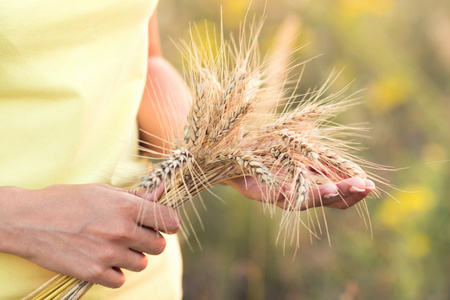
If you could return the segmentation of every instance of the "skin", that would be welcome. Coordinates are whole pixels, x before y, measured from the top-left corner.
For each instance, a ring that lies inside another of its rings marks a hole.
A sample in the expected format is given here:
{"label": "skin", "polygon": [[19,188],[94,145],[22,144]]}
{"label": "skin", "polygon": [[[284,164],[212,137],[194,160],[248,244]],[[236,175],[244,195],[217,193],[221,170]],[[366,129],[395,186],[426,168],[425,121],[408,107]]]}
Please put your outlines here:
{"label": "skin", "polygon": [[[146,267],[148,262],[144,253],[155,255],[162,253],[166,243],[160,232],[171,234],[176,233],[179,229],[181,221],[177,211],[152,202],[161,194],[161,187],[155,194],[147,195],[133,191],[128,191],[102,184],[83,184],[81,185],[54,185],[38,190],[29,190],[16,187],[0,187],[0,252],[9,253],[26,259],[49,270],[113,288],[119,288],[126,280],[121,268],[139,272]],[[144,93],[137,117],[140,128],[148,133],[141,136],[143,141],[154,144],[153,150],[158,151],[165,146],[162,140],[173,140],[174,134],[182,128],[184,119],[188,112],[188,90],[180,76],[170,64],[162,58],[156,19],[156,15],[149,21],[149,34],[150,46],[149,50],[147,87],[151,87]],[[374,187],[373,182],[352,177],[335,185],[329,184],[309,192],[315,201],[301,208],[323,205],[334,208],[344,209],[355,204],[367,196]],[[247,177],[247,185],[243,178],[236,178],[225,183],[239,190],[246,197],[258,200],[263,199],[259,189],[253,179]],[[277,204],[282,208],[287,200],[280,196]],[[318,201],[320,193],[323,202]]]}
{"label": "skin", "polygon": [[[370,180],[358,178],[351,178],[342,181],[336,184],[330,183],[324,184],[317,188],[310,190],[308,194],[308,200],[306,203],[302,203],[300,210],[305,210],[309,208],[322,206],[345,210],[359,202],[370,194],[369,193],[375,189],[375,184]],[[225,183],[233,187],[246,197],[252,199],[259,201],[263,201],[263,195],[262,195],[255,179],[253,178],[246,178],[240,177],[227,182]],[[277,206],[284,208],[291,205],[288,205],[290,190],[291,186],[283,186],[283,193],[278,193],[277,198]]]}
{"label": "skin", "polygon": [[[154,203],[149,204],[157,195],[148,195],[146,199],[129,192],[103,184],[86,184],[82,185],[53,185],[40,190],[27,190],[14,187],[0,187],[2,207],[0,215],[0,249],[4,252],[19,256],[50,270],[113,288],[120,287],[125,281],[125,277],[120,268],[141,272],[147,265],[147,258],[143,253],[155,255],[162,253],[166,244],[160,231],[172,234],[179,230],[180,220],[176,211]],[[148,208],[142,213],[142,207]]]}
{"label": "skin", "polygon": [[180,132],[184,125],[184,121],[189,112],[190,92],[183,79],[170,63],[165,60],[162,55],[157,23],[156,13],[149,22],[149,49],[148,74],[146,86],[138,113],[137,118],[139,127],[146,132],[151,132],[152,135],[142,133],[140,139],[147,143],[145,147],[160,153],[162,148],[166,149],[171,147],[165,141],[173,141],[179,131]]}

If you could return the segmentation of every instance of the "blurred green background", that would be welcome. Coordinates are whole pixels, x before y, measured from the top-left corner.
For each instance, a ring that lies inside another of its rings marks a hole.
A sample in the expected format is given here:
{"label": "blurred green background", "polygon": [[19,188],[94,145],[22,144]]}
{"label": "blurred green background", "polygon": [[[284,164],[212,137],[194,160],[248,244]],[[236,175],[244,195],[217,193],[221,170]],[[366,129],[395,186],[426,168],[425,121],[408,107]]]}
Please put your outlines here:
{"label": "blurred green background", "polygon": [[[216,187],[214,191],[223,198],[224,203],[204,193],[205,209],[196,202],[205,230],[188,204],[187,209],[201,245],[201,250],[194,237],[182,241],[185,271],[184,276],[185,299],[450,299],[450,154],[450,2],[446,0],[417,1],[403,0],[318,0],[314,1],[288,0],[253,0],[249,14],[261,15],[265,8],[267,17],[260,41],[262,53],[275,46],[285,33],[295,32],[294,41],[296,46],[307,45],[293,55],[293,59],[305,60],[321,55],[307,64],[299,91],[322,85],[334,68],[344,70],[332,88],[338,90],[351,82],[350,92],[362,89],[363,103],[340,117],[342,123],[368,122],[371,129],[366,134],[370,138],[359,140],[366,149],[361,155],[371,161],[400,169],[394,172],[376,172],[392,183],[397,189],[383,187],[387,192],[380,198],[368,198],[373,235],[355,209],[343,211],[327,209],[326,213],[331,241],[331,247],[325,233],[311,241],[307,230],[302,237],[302,245],[294,259],[294,248],[288,246],[284,254],[282,245],[276,245],[280,211],[274,218],[264,213],[261,204],[244,199],[230,188]],[[226,1],[196,0],[182,1],[164,0],[159,3],[159,21],[165,57],[181,71],[181,57],[172,40],[188,39],[190,24],[204,24],[204,19],[216,25],[220,24],[222,6],[224,31],[237,33],[251,1],[235,0]]]}

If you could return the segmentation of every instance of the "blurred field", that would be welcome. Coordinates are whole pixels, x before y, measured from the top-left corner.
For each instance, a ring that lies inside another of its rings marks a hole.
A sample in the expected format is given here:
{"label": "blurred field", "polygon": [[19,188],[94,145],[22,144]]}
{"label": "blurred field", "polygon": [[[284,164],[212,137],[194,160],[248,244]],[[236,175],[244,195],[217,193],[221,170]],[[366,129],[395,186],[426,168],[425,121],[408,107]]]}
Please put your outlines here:
{"label": "blurred field", "polygon": [[[330,247],[326,234],[312,240],[305,229],[302,247],[293,260],[293,249],[288,247],[283,255],[283,245],[275,245],[279,221],[264,213],[260,204],[242,198],[232,190],[219,186],[214,191],[224,199],[225,204],[203,193],[207,211],[197,202],[197,207],[205,228],[204,232],[193,211],[189,213],[203,250],[199,248],[194,237],[189,239],[193,249],[183,240],[182,245],[185,267],[184,281],[185,299],[446,299],[450,299],[450,167],[450,2],[445,0],[420,1],[392,0],[318,0],[314,1],[284,0],[255,1],[250,8],[251,14],[261,15],[267,1],[267,17],[260,42],[263,53],[276,44],[283,32],[290,28],[299,33],[294,41],[297,46],[306,45],[292,58],[304,60],[319,56],[307,64],[300,91],[323,84],[333,68],[344,70],[332,88],[338,90],[351,82],[350,92],[363,89],[363,103],[339,118],[342,123],[368,122],[371,129],[365,134],[370,138],[358,140],[367,148],[362,154],[367,160],[401,169],[395,172],[378,172],[399,189],[388,189],[381,199],[368,199],[374,237],[354,208],[344,211],[326,210],[331,242]],[[223,12],[224,31],[237,33],[250,1],[234,0],[227,1],[209,0],[172,1],[164,0],[159,3],[159,20],[165,57],[182,71],[181,58],[171,39],[188,38],[190,24],[204,26],[204,20],[220,25],[220,4]],[[290,20],[285,30],[279,30],[286,20]]]}

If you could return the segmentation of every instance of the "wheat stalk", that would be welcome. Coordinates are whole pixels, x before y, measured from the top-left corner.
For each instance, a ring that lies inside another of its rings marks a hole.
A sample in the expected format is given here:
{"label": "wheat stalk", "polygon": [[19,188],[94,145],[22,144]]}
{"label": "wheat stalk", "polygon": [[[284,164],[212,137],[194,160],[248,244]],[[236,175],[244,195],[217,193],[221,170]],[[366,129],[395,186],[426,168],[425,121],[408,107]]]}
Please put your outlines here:
{"label": "wheat stalk", "polygon": [[[178,135],[184,137],[177,141],[159,164],[153,165],[147,175],[142,178],[139,188],[150,193],[163,183],[164,192],[157,202],[172,207],[178,207],[190,200],[201,191],[215,184],[240,176],[250,176],[255,178],[264,197],[263,201],[267,207],[274,209],[277,200],[275,196],[282,192],[287,199],[280,228],[281,232],[298,246],[300,227],[307,227],[314,236],[315,230],[304,224],[300,217],[300,206],[307,202],[309,189],[327,182],[337,182],[350,177],[371,178],[361,167],[377,167],[348,154],[353,147],[337,137],[348,128],[334,124],[328,120],[355,103],[353,99],[341,97],[342,92],[323,97],[335,75],[320,89],[306,93],[303,97],[292,95],[286,100],[280,91],[279,76],[276,84],[271,85],[271,74],[267,74],[270,60],[260,61],[257,44],[261,24],[252,26],[252,36],[246,41],[244,33],[238,41],[224,42],[222,33],[217,52],[196,43],[194,38],[188,43],[183,41],[180,47],[188,67],[185,76],[191,88],[192,102],[184,131]],[[60,274],[25,299],[78,299],[91,287],[91,283],[66,276]],[[278,113],[279,107],[285,101],[287,108],[296,108]],[[283,186],[292,186],[288,193],[282,191]]]}

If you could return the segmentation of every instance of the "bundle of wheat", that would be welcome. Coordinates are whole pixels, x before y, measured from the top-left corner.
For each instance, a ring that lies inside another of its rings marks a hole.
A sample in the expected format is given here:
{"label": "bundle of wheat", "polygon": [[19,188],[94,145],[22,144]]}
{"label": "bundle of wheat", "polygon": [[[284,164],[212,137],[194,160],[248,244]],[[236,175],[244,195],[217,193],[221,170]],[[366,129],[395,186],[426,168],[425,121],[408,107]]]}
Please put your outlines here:
{"label": "bundle of wheat", "polygon": [[[151,194],[162,183],[164,192],[157,202],[168,206],[177,207],[190,200],[201,191],[217,183],[242,176],[256,180],[263,196],[263,202],[269,210],[275,208],[280,192],[285,199],[281,229],[298,245],[299,230],[304,224],[300,217],[300,211],[308,208],[308,191],[324,183],[330,182],[335,183],[350,177],[368,178],[367,174],[361,167],[377,167],[350,154],[356,146],[343,140],[355,129],[336,124],[330,120],[339,112],[346,110],[355,103],[353,96],[343,97],[343,91],[323,97],[336,73],[319,89],[308,92],[301,97],[280,92],[290,77],[286,75],[291,68],[285,70],[286,79],[280,87],[279,74],[270,74],[268,60],[261,61],[257,45],[261,25],[256,25],[250,30],[249,39],[243,33],[238,40],[225,41],[221,33],[217,43],[204,45],[193,40],[188,43],[182,42],[180,48],[188,67],[184,77],[191,87],[192,104],[184,130],[160,163],[151,167],[147,175],[142,178],[139,188]],[[66,276],[59,275],[30,295],[26,299],[78,299],[91,287],[91,283]],[[366,210],[363,201],[358,210]]]}

